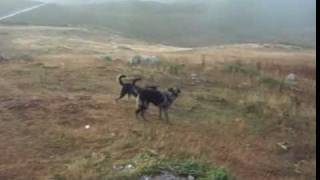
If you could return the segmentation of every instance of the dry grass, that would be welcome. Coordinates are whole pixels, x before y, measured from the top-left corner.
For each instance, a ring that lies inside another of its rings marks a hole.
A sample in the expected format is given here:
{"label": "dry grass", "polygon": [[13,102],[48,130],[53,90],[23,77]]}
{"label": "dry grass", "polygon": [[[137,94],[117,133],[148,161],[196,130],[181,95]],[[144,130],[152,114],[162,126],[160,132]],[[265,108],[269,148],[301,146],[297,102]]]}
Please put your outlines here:
{"label": "dry grass", "polygon": [[[227,59],[226,63],[211,63],[209,58],[205,66],[201,66],[201,61],[180,66],[181,62],[173,59],[200,57],[201,52],[194,52],[190,55],[177,53],[163,54],[163,58],[167,58],[167,64],[154,67],[131,67],[125,62],[116,60],[105,61],[91,55],[64,54],[60,55],[36,56],[33,61],[14,61],[0,64],[0,179],[87,179],[104,179],[119,176],[118,172],[114,170],[114,166],[126,162],[147,150],[154,152],[163,158],[184,154],[193,159],[205,159],[216,166],[225,168],[238,179],[315,179],[315,142],[315,113],[315,66],[311,63],[312,55],[302,53],[301,57],[294,56],[294,52],[283,52],[283,56],[275,52],[270,55],[254,53],[251,61],[240,59],[248,56],[243,53],[239,55],[240,62],[253,68],[258,74],[238,72],[229,72],[225,70],[226,64],[233,64],[226,54],[221,53],[218,55]],[[135,106],[134,100],[124,100],[115,105],[113,101],[119,94],[119,86],[114,78],[120,73],[143,76],[145,84],[159,84],[164,88],[171,86],[180,86],[183,92],[170,111],[172,126],[157,120],[157,110],[153,107],[147,114],[148,122],[136,120],[133,114]],[[281,79],[289,72],[298,74],[298,83],[295,87],[283,86],[280,92]],[[192,82],[191,73],[198,73],[199,81]],[[287,151],[276,144],[286,142]],[[293,63],[288,63],[290,57],[294,57]],[[261,77],[268,77],[267,81],[261,80]],[[271,61],[275,56],[280,61]],[[86,124],[90,124],[91,128],[85,129]],[[259,67],[256,62],[263,62]],[[179,70],[173,70],[177,66]]]}

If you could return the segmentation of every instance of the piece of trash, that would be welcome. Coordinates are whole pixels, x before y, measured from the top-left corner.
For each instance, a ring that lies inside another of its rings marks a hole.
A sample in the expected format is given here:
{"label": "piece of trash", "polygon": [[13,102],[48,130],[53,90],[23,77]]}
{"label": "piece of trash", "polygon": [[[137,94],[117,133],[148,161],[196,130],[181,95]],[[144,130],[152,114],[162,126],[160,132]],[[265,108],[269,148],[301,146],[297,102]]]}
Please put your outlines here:
{"label": "piece of trash", "polygon": [[86,125],[85,128],[88,129],[90,128],[90,125]]}
{"label": "piece of trash", "polygon": [[113,169],[119,171],[124,169],[125,168],[121,165],[113,165]]}
{"label": "piece of trash", "polygon": [[133,167],[133,165],[131,164],[129,164],[125,167],[128,169],[134,168]]}
{"label": "piece of trash", "polygon": [[284,150],[288,151],[287,150],[289,149],[287,143],[283,142],[280,142],[276,144],[278,145],[278,146]]}

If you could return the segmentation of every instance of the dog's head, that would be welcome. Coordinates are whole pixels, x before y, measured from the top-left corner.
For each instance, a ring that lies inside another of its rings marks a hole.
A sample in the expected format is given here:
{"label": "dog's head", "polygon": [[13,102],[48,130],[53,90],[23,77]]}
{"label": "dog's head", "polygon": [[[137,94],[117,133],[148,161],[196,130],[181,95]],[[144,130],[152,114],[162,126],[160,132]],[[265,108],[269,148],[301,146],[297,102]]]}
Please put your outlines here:
{"label": "dog's head", "polygon": [[170,88],[169,87],[168,92],[170,92],[173,96],[178,97],[181,92],[182,91],[178,88]]}

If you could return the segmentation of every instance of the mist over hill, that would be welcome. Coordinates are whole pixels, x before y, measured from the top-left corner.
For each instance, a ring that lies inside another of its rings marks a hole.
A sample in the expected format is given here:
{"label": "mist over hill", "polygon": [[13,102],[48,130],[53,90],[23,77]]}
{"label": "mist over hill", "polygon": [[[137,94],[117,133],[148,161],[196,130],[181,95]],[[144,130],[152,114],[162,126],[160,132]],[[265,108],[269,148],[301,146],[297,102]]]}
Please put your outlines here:
{"label": "mist over hill", "polygon": [[82,26],[113,30],[127,37],[145,40],[145,41],[180,46],[204,46],[217,44],[257,42],[260,43],[282,43],[299,45],[303,46],[314,47],[316,39],[315,8],[315,0],[272,0],[266,1],[244,0],[219,0],[211,1],[207,0],[195,1],[165,1],[161,0],[155,1],[148,1],[124,0],[120,1],[100,0],[96,0],[86,4],[79,4],[80,1],[68,1],[70,4],[51,4],[31,12],[6,20],[5,23],[14,24],[46,25],[61,26]]}
{"label": "mist over hill", "polygon": [[15,11],[19,9],[24,8],[37,4],[39,2],[34,1],[20,0],[1,0],[0,3],[0,16],[6,15],[8,13]]}

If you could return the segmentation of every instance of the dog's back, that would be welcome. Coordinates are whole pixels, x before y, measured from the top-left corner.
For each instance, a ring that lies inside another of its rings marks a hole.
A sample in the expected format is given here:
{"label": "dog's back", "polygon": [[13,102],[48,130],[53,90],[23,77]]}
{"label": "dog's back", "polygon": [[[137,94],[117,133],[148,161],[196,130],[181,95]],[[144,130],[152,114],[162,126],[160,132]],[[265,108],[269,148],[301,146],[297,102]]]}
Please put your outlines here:
{"label": "dog's back", "polygon": [[156,89],[152,89],[146,88],[148,89],[142,89],[139,94],[139,97],[141,101],[151,102],[152,103],[155,105],[157,105],[161,104],[164,100],[164,98],[163,93]]}

